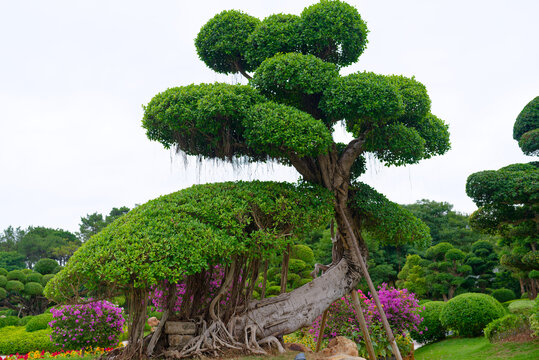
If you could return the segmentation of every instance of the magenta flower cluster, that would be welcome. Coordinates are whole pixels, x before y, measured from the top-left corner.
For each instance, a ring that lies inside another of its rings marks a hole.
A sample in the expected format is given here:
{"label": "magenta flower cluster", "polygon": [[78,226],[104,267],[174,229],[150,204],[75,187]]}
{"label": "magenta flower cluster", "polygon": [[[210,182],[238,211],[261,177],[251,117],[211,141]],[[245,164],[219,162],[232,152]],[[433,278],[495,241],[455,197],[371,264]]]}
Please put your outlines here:
{"label": "magenta flower cluster", "polygon": [[[221,285],[224,274],[224,270],[221,266],[217,265],[214,267],[209,280],[209,287],[201,303],[209,303],[217,293],[217,292]],[[155,286],[151,288],[149,295],[149,299],[151,303],[153,310],[161,312],[164,310],[166,302],[166,290],[168,283],[166,282],[161,286]],[[176,293],[175,295],[177,299],[173,311],[180,312],[183,299],[186,289],[186,285],[184,282],[176,284]],[[224,305],[229,296],[225,296],[225,299],[220,303]],[[192,297],[188,301],[193,301]]]}
{"label": "magenta flower cluster", "polygon": [[[404,336],[411,330],[419,331],[418,327],[424,319],[420,315],[420,307],[414,294],[405,289],[388,288],[386,283],[379,287],[378,295],[393,332]],[[323,336],[325,338],[332,338],[338,336],[345,336],[356,340],[358,343],[362,341],[362,335],[352,302],[351,297],[348,295],[338,300],[331,305],[329,309],[325,330]],[[371,296],[367,297],[361,290],[357,290],[366,322],[370,332],[375,332],[381,330],[381,318],[377,307]],[[322,317],[320,316],[315,320],[310,331],[317,341]]]}
{"label": "magenta flower cluster", "polygon": [[77,305],[67,305],[56,308],[50,310],[53,315],[53,320],[48,324],[52,329],[51,339],[56,345],[68,350],[82,349],[90,347],[99,347],[106,348],[118,345],[118,340],[123,330],[123,326],[125,322],[122,309],[111,303],[106,301],[95,301],[87,304]]}

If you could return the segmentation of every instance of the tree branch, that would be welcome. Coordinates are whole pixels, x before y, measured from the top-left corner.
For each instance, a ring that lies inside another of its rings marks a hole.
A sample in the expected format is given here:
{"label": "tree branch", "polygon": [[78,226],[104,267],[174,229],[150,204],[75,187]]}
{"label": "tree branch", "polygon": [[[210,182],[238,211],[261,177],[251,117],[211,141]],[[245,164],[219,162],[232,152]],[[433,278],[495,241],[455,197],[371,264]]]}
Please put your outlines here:
{"label": "tree branch", "polygon": [[250,80],[252,78],[241,66],[238,61],[235,61],[235,66],[238,72],[242,74],[246,79]]}
{"label": "tree branch", "polygon": [[365,139],[363,135],[351,141],[347,146],[343,152],[339,160],[342,168],[345,172],[349,172],[354,162],[357,158],[364,150]]}

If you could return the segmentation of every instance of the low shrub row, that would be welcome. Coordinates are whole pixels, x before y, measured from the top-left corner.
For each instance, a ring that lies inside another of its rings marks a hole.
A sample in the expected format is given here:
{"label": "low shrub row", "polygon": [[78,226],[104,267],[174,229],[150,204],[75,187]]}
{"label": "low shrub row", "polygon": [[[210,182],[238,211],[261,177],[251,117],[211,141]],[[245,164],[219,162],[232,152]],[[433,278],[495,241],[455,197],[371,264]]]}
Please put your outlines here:
{"label": "low shrub row", "polygon": [[61,348],[53,344],[50,340],[51,329],[39,330],[32,332],[27,332],[25,327],[7,326],[0,329],[0,354],[14,354],[19,353],[19,354],[31,352],[37,350],[47,351],[51,352],[60,350]]}

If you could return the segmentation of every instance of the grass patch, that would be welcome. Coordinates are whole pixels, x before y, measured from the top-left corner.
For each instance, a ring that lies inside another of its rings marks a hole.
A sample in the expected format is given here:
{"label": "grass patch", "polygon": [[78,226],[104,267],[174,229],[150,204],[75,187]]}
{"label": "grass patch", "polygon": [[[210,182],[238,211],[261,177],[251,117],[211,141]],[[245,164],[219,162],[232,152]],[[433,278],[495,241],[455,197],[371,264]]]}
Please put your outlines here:
{"label": "grass patch", "polygon": [[503,359],[522,360],[532,360],[539,359],[539,340],[522,343],[512,343],[508,342],[504,343],[491,344],[486,338],[482,337],[476,338],[459,338],[449,339],[421,347],[415,353],[415,360],[459,360],[478,359],[499,360]]}

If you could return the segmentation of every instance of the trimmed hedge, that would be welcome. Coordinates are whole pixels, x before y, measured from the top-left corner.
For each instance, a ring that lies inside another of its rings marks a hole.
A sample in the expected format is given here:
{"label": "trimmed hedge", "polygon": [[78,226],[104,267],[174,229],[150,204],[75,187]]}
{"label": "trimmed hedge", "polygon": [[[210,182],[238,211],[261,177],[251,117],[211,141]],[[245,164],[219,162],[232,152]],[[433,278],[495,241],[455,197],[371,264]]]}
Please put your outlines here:
{"label": "trimmed hedge", "polygon": [[492,296],[501,303],[512,300],[516,299],[516,295],[515,295],[514,291],[504,288],[494,290],[491,294]]}
{"label": "trimmed hedge", "polygon": [[510,313],[515,314],[521,314],[528,317],[529,316],[533,313],[535,306],[535,304],[533,300],[526,299],[522,299],[513,302],[508,305],[508,309]]}
{"label": "trimmed hedge", "polygon": [[9,326],[0,329],[0,354],[5,354],[5,355],[18,353],[21,354],[25,354],[29,352],[38,350],[52,352],[61,350],[61,348],[53,344],[50,340],[51,329],[37,331],[29,333],[25,331],[24,327]]}
{"label": "trimmed hedge", "polygon": [[26,281],[26,276],[23,271],[19,270],[11,270],[7,275],[7,280],[14,280],[19,281],[23,283]]}
{"label": "trimmed hedge", "polygon": [[38,315],[29,320],[25,327],[27,332],[33,332],[39,330],[43,330],[49,328],[49,324],[53,319],[53,315],[50,313],[43,313],[45,314]]}
{"label": "trimmed hedge", "polygon": [[485,337],[492,343],[523,332],[529,329],[525,316],[513,314],[508,314],[501,318],[495,320],[490,323],[485,327],[484,332]]}
{"label": "trimmed hedge", "polygon": [[440,320],[443,326],[449,330],[453,330],[463,337],[473,337],[480,336],[485,326],[492,321],[501,317],[506,314],[505,310],[501,304],[493,297],[485,294],[477,293],[466,293],[457,296],[447,302],[440,315]]}
{"label": "trimmed hedge", "polygon": [[0,318],[0,328],[2,328],[8,326],[12,326],[17,325],[17,324],[19,320],[17,316],[6,316],[8,317]]}
{"label": "trimmed hedge", "polygon": [[423,318],[422,323],[417,327],[422,331],[411,331],[410,334],[415,341],[422,343],[426,343],[438,341],[444,339],[446,336],[446,330],[440,320],[440,315],[446,303],[442,301],[431,301],[424,303],[424,309],[419,313]]}
{"label": "trimmed hedge", "polygon": [[35,272],[31,272],[33,273],[28,274],[26,278],[26,282],[30,282],[41,283],[43,278],[43,275],[39,273]]}

